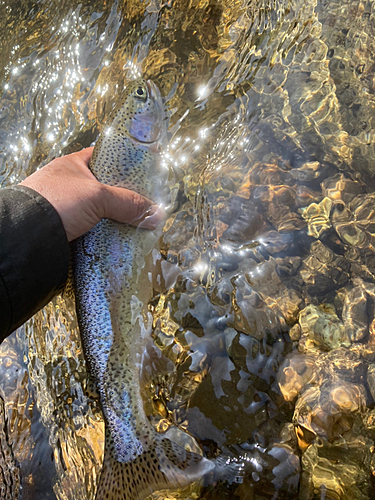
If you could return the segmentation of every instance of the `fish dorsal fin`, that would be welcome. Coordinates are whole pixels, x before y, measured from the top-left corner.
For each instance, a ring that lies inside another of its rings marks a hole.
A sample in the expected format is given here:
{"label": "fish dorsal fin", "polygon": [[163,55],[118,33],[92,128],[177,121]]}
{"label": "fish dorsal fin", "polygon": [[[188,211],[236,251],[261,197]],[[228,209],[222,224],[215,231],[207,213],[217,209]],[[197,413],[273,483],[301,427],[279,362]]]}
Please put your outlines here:
{"label": "fish dorsal fin", "polygon": [[156,437],[154,445],[130,462],[122,463],[117,461],[114,457],[114,444],[110,433],[106,430],[106,446],[103,466],[95,500],[143,500],[154,492],[168,488],[182,488],[194,481],[199,479],[214,467],[213,463],[200,455],[189,451],[161,435]]}
{"label": "fish dorsal fin", "polygon": [[60,289],[58,292],[60,293],[63,299],[66,299],[75,300],[74,283],[73,271],[72,266],[73,265],[69,264],[68,275],[68,277],[65,283]]}

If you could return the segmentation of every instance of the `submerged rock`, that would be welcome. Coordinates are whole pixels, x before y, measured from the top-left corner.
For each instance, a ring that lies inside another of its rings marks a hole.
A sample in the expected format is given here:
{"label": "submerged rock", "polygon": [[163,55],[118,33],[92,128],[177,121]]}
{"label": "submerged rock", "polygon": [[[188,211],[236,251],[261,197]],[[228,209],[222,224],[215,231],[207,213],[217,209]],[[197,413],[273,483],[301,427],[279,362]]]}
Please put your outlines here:
{"label": "submerged rock", "polygon": [[313,305],[309,305],[300,313],[299,322],[302,334],[298,344],[301,351],[325,351],[343,346],[349,347],[351,343],[349,334],[344,325],[337,316],[333,306],[326,305],[322,305],[318,307]]}

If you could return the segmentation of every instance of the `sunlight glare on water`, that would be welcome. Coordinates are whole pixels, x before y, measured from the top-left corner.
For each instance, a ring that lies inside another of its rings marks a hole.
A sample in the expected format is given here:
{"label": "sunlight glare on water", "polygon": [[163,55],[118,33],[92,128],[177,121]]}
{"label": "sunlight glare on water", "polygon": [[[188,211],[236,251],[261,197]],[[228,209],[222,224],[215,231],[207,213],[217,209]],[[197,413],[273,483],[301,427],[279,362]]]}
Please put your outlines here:
{"label": "sunlight glare on water", "polygon": [[[177,208],[166,222],[160,242],[147,263],[153,279],[154,296],[147,307],[153,316],[153,341],[174,369],[160,374],[147,365],[140,368],[146,414],[159,433],[172,429],[193,437],[207,459],[225,454],[223,469],[237,463],[240,475],[233,481],[197,482],[183,490],[154,492],[153,499],[305,499],[322,498],[370,500],[375,497],[375,322],[374,101],[375,7],[373,1],[345,0],[230,0],[109,1],[87,5],[73,1],[20,2],[0,1],[0,185],[11,186],[58,156],[92,145],[128,81],[141,75],[156,82],[168,104],[170,142],[162,154],[164,167],[173,169],[178,179]],[[94,499],[103,458],[104,423],[97,394],[85,365],[73,300],[65,295],[57,297],[0,346],[0,443],[1,499]]]}

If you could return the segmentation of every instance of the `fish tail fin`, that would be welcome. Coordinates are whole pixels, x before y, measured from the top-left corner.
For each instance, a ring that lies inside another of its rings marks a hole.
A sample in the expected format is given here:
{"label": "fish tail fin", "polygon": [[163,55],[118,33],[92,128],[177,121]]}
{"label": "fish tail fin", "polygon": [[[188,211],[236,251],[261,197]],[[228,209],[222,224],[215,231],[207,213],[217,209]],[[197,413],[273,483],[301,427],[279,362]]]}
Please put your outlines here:
{"label": "fish tail fin", "polygon": [[199,479],[213,468],[214,464],[209,460],[196,453],[186,450],[176,443],[162,436],[157,438],[153,447],[144,451],[136,459],[125,463],[119,462],[114,458],[113,447],[110,434],[106,432],[106,447],[103,466],[95,500],[142,500],[157,490],[181,488]]}

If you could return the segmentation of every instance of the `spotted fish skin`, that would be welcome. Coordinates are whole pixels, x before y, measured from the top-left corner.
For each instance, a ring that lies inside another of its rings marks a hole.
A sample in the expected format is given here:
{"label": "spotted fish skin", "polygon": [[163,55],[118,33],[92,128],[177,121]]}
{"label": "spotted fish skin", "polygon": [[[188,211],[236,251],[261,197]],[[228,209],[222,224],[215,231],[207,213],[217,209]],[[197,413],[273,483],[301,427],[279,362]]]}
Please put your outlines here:
{"label": "spotted fish skin", "polygon": [[[165,434],[160,434],[155,431],[144,413],[139,382],[139,362],[146,349],[154,349],[148,331],[141,318],[136,321],[132,317],[133,292],[136,291],[144,304],[151,298],[152,287],[148,279],[139,278],[147,250],[144,246],[150,232],[110,220],[103,220],[76,242],[73,258],[77,310],[84,350],[90,371],[96,381],[106,422],[106,440],[104,461],[96,499],[142,500],[155,490],[185,486],[214,468],[214,464],[197,453],[189,452]],[[113,112],[94,149],[90,167],[95,176],[103,183],[132,189],[159,204],[165,201],[168,172],[161,167],[159,147],[166,135],[166,124],[162,101],[157,86],[140,78],[128,86],[118,110]]]}

